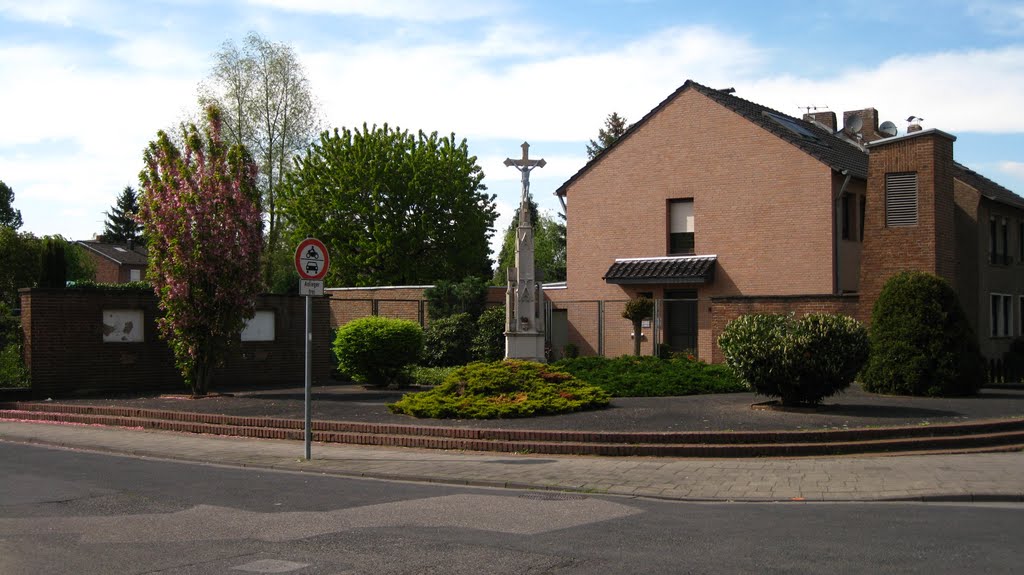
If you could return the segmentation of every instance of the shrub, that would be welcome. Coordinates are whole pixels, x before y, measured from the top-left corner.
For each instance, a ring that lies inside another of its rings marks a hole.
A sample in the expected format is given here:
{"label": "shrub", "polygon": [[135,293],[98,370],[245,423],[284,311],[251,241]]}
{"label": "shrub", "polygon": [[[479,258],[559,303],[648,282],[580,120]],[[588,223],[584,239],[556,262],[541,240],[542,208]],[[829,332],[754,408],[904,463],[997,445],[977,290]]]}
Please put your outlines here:
{"label": "shrub", "polygon": [[471,354],[475,361],[497,361],[504,358],[505,350],[505,320],[506,310],[504,306],[486,309],[477,320],[476,333],[473,339]]}
{"label": "shrub", "polygon": [[943,396],[973,394],[979,389],[984,379],[984,363],[974,334],[961,307],[958,297],[949,284],[937,276],[921,272],[903,272],[887,281],[873,309],[870,336],[870,358],[861,376],[864,389],[872,392],[911,395]]}
{"label": "shrub", "polygon": [[423,350],[423,332],[419,325],[412,321],[379,317],[366,317],[351,321],[338,329],[334,344],[334,350],[339,362],[339,370],[351,376],[354,380],[376,386],[386,386],[393,382],[401,386],[407,383],[409,366],[418,362]]}
{"label": "shrub", "polygon": [[426,365],[437,367],[463,365],[469,362],[471,358],[471,348],[476,329],[475,320],[467,313],[460,313],[439,319],[433,320],[425,332],[423,361]]}
{"label": "shrub", "polygon": [[454,367],[434,367],[416,366],[412,368],[411,376],[414,384],[420,386],[433,387],[441,384],[447,376],[451,374],[456,368]]}
{"label": "shrub", "polygon": [[651,356],[624,356],[612,359],[595,356],[562,359],[552,364],[554,368],[565,371],[588,383],[599,387],[616,397],[678,396],[700,394],[741,392],[749,390],[727,366],[710,364],[684,358],[676,358],[665,360]]}
{"label": "shrub", "polygon": [[523,417],[571,412],[608,406],[610,396],[600,389],[577,380],[570,374],[554,370],[545,364],[514,360],[496,362],[476,362],[459,368],[449,375],[442,385],[430,391],[406,395],[399,401],[388,406],[392,412],[431,418],[466,418],[481,419]]}
{"label": "shrub", "polygon": [[579,349],[577,345],[573,343],[566,343],[563,349],[563,357],[567,359],[571,359],[579,357]]}
{"label": "shrub", "polygon": [[23,363],[21,355],[21,344],[11,343],[0,349],[0,387],[30,387],[29,374]]}
{"label": "shrub", "polygon": [[738,318],[727,325],[718,341],[729,367],[758,394],[770,397],[779,397],[783,405],[818,404],[824,399],[846,389],[866,360],[868,347],[866,330],[855,320],[845,316],[829,314],[809,314],[796,321],[792,315],[768,314],[750,314]]}

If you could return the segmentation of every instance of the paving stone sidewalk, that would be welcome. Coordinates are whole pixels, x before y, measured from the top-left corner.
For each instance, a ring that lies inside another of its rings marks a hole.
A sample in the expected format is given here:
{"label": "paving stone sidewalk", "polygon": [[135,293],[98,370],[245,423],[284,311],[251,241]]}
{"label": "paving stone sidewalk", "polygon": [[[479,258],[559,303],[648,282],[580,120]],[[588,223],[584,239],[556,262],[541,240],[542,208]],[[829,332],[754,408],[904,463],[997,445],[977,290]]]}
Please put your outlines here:
{"label": "paving stone sidewalk", "polygon": [[692,459],[624,457],[540,456],[525,454],[490,454],[329,444],[313,444],[311,462],[303,459],[303,442],[194,435],[91,426],[0,421],[0,441],[22,442],[131,455],[225,465],[309,472],[346,476],[497,487],[566,490],[686,500],[777,501],[874,501],[897,500],[948,501],[1024,501],[1024,452],[997,453],[778,459]]}

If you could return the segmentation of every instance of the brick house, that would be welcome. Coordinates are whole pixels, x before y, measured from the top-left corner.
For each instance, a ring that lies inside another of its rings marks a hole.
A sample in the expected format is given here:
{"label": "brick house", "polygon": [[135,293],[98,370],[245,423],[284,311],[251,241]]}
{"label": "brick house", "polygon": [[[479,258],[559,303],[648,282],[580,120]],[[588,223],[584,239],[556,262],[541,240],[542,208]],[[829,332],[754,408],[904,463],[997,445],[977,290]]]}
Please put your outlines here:
{"label": "brick house", "polygon": [[732,90],[716,90],[689,80],[555,191],[567,206],[567,284],[545,292],[556,317],[551,326],[568,325],[564,337],[585,353],[616,355],[632,352],[631,336],[608,338],[609,330],[632,331],[616,310],[603,307],[642,294],[662,301],[643,336],[715,362],[722,359],[715,342],[728,320],[752,311],[842,312],[867,321],[885,279],[902,270],[924,270],[946,278],[957,290],[986,357],[998,358],[1024,329],[1024,199],[953,160],[954,135],[913,125],[905,136],[894,136],[893,126],[880,125],[874,108],[846,112],[841,129],[833,112],[820,112],[796,118],[732,95]]}
{"label": "brick house", "polygon": [[97,240],[77,241],[77,243],[92,259],[96,266],[96,281],[102,283],[122,283],[144,280],[148,261],[146,249],[144,245],[106,243]]}

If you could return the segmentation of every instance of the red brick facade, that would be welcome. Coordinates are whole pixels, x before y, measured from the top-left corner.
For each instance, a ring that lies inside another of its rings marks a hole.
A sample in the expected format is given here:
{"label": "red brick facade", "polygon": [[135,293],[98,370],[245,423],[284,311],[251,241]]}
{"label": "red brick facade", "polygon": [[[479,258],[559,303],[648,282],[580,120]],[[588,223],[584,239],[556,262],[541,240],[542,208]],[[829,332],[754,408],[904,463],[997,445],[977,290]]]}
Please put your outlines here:
{"label": "red brick facade", "polygon": [[[159,313],[155,296],[146,292],[37,289],[21,290],[22,326],[25,338],[24,358],[31,375],[33,394],[41,398],[92,392],[144,392],[158,390],[185,391],[182,377],[174,366],[171,351],[158,336],[155,320]],[[220,389],[241,386],[266,385],[302,385],[304,381],[304,344],[305,316],[304,297],[263,295],[257,301],[257,310],[273,310],[275,317],[275,340],[266,342],[252,341],[241,343],[236,351],[214,375],[213,388]],[[329,313],[327,299],[314,299],[313,322],[313,383],[326,382],[331,371]],[[142,310],[144,317],[144,341],[140,343],[103,342],[103,313],[108,310]]]}

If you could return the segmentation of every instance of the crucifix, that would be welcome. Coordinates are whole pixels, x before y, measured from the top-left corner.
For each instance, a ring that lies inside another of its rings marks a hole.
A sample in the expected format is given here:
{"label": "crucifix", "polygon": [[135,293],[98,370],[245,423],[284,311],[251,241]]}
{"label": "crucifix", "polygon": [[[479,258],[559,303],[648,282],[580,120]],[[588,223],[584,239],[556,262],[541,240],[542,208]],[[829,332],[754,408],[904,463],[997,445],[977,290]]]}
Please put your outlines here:
{"label": "crucifix", "polygon": [[522,151],[522,157],[517,160],[506,158],[503,164],[507,167],[514,167],[521,172],[522,189],[521,194],[521,201],[519,219],[520,227],[524,224],[531,225],[529,214],[529,175],[532,170],[539,167],[544,167],[547,162],[543,159],[530,159],[528,154],[530,145],[526,142],[521,145]]}
{"label": "crucifix", "polygon": [[504,162],[505,166],[515,168],[521,172],[522,180],[518,227],[516,237],[515,267],[508,270],[508,287],[506,297],[506,358],[525,359],[544,362],[544,336],[543,299],[535,270],[533,233],[529,205],[529,175],[532,170],[546,165],[545,159],[529,159],[529,144],[525,142],[521,145],[522,157],[516,160],[508,157]]}

